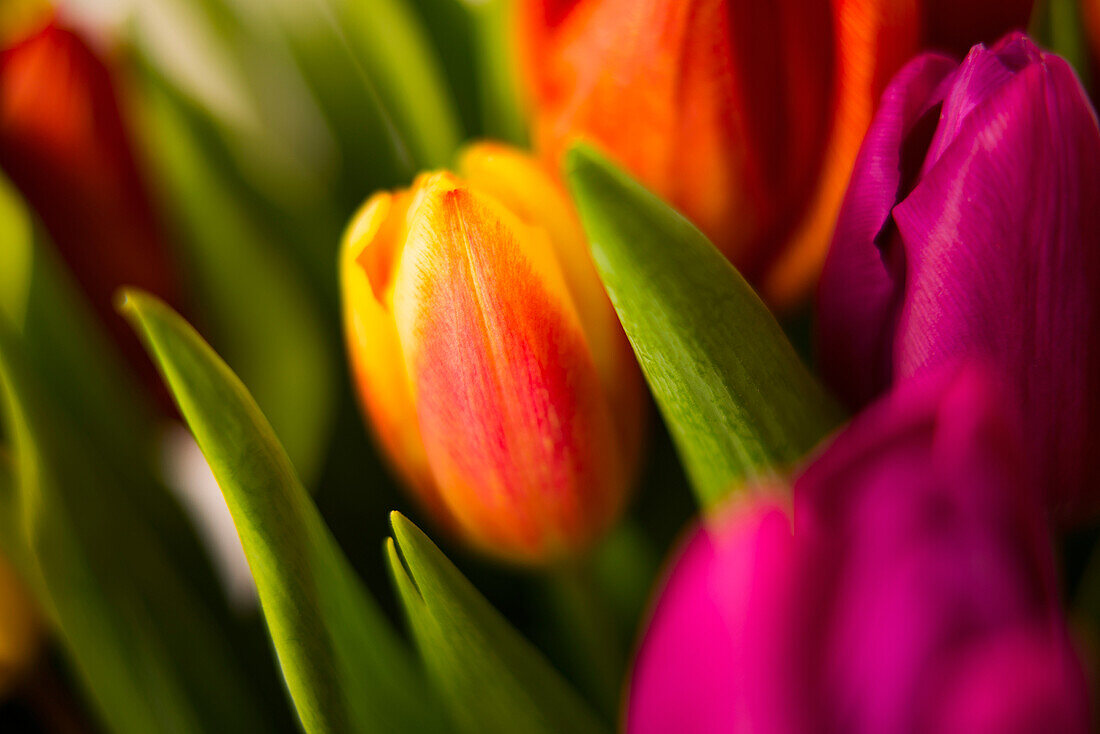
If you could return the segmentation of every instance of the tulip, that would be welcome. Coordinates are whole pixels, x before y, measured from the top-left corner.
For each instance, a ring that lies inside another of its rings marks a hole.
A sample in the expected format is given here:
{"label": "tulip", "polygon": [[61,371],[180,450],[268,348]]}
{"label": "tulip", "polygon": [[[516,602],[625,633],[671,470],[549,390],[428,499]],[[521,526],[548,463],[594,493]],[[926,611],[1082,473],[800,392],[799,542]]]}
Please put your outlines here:
{"label": "tulip", "polygon": [[528,0],[521,4],[520,34],[534,116],[534,141],[544,157],[556,162],[574,137],[590,138],[697,224],[738,268],[777,306],[792,305],[805,295],[820,269],[856,152],[885,82],[923,44],[964,50],[973,42],[992,39],[1027,22],[1032,1],[943,0],[686,0]]}
{"label": "tulip", "polygon": [[145,368],[152,380],[152,372],[138,342],[113,307],[113,293],[123,285],[139,286],[173,301],[176,290],[163,236],[133,154],[130,137],[122,115],[113,71],[79,35],[52,20],[0,51],[0,166],[42,221],[55,246],[114,338],[127,347],[131,363]]}
{"label": "tulip", "polygon": [[954,359],[974,357],[991,362],[1008,378],[1029,430],[1028,468],[1052,508],[1062,515],[1100,510],[1091,463],[1100,450],[1100,226],[1100,131],[1083,89],[1065,61],[1037,49],[1026,37],[1013,34],[989,49],[977,46],[960,66],[945,57],[925,54],[909,63],[892,82],[860,153],[818,292],[822,372],[852,406],[862,405],[892,384]]}
{"label": "tulip", "polygon": [[741,495],[714,523],[696,530],[672,565],[635,661],[627,709],[627,731],[633,734],[664,731],[769,734],[922,734],[1019,732],[1083,734],[1090,729],[1088,690],[1080,662],[1069,642],[1053,582],[1053,558],[1033,493],[1019,468],[1021,424],[984,368],[948,368],[907,382],[857,418],[793,482],[793,514],[770,493]]}
{"label": "tulip", "polygon": [[0,555],[0,699],[8,692],[31,667],[36,660],[41,649],[43,636],[41,618],[22,581],[6,559]]}
{"label": "tulip", "polygon": [[638,455],[644,405],[641,378],[589,256],[579,221],[563,189],[535,160],[503,146],[481,144],[464,151],[456,175],[446,172],[422,174],[409,190],[374,194],[355,216],[344,239],[341,261],[347,342],[359,392],[380,444],[401,476],[444,526],[486,552],[521,562],[545,561],[581,550],[614,520],[622,506]]}

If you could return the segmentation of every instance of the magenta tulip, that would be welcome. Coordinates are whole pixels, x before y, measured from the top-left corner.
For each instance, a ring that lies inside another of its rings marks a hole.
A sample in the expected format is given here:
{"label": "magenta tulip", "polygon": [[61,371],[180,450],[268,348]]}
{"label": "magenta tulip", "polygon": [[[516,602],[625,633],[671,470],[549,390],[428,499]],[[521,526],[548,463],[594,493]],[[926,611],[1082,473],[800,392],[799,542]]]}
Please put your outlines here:
{"label": "magenta tulip", "polygon": [[853,406],[861,406],[895,382],[960,357],[977,357],[990,363],[1007,378],[1027,426],[1027,469],[1044,493],[1048,507],[1064,517],[1100,511],[1100,498],[1090,461],[1100,453],[1100,159],[1100,130],[1084,91],[1067,63],[1016,33],[987,49],[978,45],[960,65],[941,55],[923,54],[903,68],[888,87],[859,155],[819,287],[820,360],[826,377]]}
{"label": "magenta tulip", "polygon": [[[775,494],[759,494],[734,504],[706,530],[696,528],[679,551],[652,618],[634,666],[627,714],[628,734],[728,732],[732,734],[749,734],[757,729],[747,728],[746,709],[766,692],[748,690],[759,679],[749,677],[749,672],[765,663],[773,635],[763,636],[755,633],[769,622],[765,617],[747,621],[747,614],[759,614],[777,605],[774,598],[785,593],[793,547],[789,511]],[[779,730],[759,728],[760,734]],[[755,652],[755,664],[747,660]]]}
{"label": "magenta tulip", "polygon": [[1064,627],[1053,580],[1053,558],[1034,493],[1019,468],[1020,425],[985,370],[945,368],[906,382],[855,420],[793,483],[794,521],[770,495],[743,497],[720,521],[692,536],[673,565],[643,640],[632,677],[627,713],[628,733],[645,734],[667,731],[763,734],[991,734],[995,732],[1086,734],[1089,724],[1088,692],[1081,667]]}

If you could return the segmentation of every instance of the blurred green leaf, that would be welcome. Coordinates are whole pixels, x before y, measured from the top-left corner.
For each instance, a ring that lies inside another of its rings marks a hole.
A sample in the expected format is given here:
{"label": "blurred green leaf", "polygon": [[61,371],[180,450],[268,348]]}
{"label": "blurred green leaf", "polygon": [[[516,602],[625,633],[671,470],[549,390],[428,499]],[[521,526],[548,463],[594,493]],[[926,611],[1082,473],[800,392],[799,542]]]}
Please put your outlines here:
{"label": "blurred green leaf", "polygon": [[1034,6],[1031,19],[1029,32],[1041,44],[1068,61],[1073,66],[1085,89],[1089,88],[1091,72],[1083,14],[1085,3],[1078,0],[1038,0]]}
{"label": "blurred green leaf", "polygon": [[468,129],[472,137],[487,137],[525,147],[528,141],[527,120],[521,98],[519,72],[520,68],[513,15],[515,4],[512,0],[406,0],[418,8],[433,36],[433,41],[445,63],[445,68],[452,86],[465,94],[459,96],[459,103],[472,104],[473,109],[465,109],[464,114],[474,120]]}
{"label": "blurred green leaf", "polygon": [[16,510],[17,506],[16,484],[11,460],[4,447],[0,444],[0,553],[10,560],[21,573],[25,575],[29,566],[27,554],[21,543],[21,535],[19,522]]}
{"label": "blurred green leaf", "polygon": [[515,3],[510,0],[457,0],[467,7],[474,18],[475,44],[483,127],[481,135],[506,141],[521,146],[528,145],[528,123],[521,97],[519,71],[521,67],[513,18]]}
{"label": "blurred green leaf", "polygon": [[417,527],[395,511],[391,516],[395,538],[387,540],[387,555],[395,582],[421,653],[454,718],[462,730],[472,734],[525,732],[530,734],[566,732],[576,733],[609,731],[544,657],[509,624]]}
{"label": "blurred green leaf", "polygon": [[197,592],[191,574],[183,570],[155,526],[150,525],[125,483],[109,470],[96,449],[55,404],[6,317],[0,318],[0,381],[16,469],[16,483],[0,506],[6,515],[3,524],[18,533],[18,562],[62,636],[64,648],[108,731],[120,734],[159,732],[253,731],[268,725],[245,683],[246,679],[233,655],[231,639],[215,613]]}
{"label": "blurred green leaf", "polygon": [[24,207],[21,199],[4,176],[0,176],[0,242],[4,244],[0,249],[0,313],[4,313],[12,323],[22,323],[30,284],[31,262],[33,255],[33,243],[32,222]]}
{"label": "blurred green leaf", "polygon": [[323,522],[272,429],[241,382],[182,318],[151,295],[129,292],[121,308],[147,344],[218,481],[235,522],[256,583],[266,620],[290,691],[307,732],[415,732],[443,730],[441,718],[412,658],[357,578]]}
{"label": "blurred green leaf", "polygon": [[203,150],[167,96],[150,94],[145,112],[146,127],[154,144],[149,150],[167,192],[166,202],[183,232],[179,242],[191,275],[194,300],[234,369],[246,380],[296,465],[309,478],[320,468],[333,414],[336,385],[335,347],[322,315],[300,279],[277,249],[270,246],[265,230],[248,216],[235,194],[209,164]]}
{"label": "blurred green leaf", "polygon": [[264,25],[266,3],[250,4],[221,0],[142,0],[127,3],[129,37],[145,66],[195,108],[205,114],[224,141],[237,166],[254,188],[276,201],[291,207],[323,195],[337,152],[323,118],[286,47]]}
{"label": "blurred green leaf", "polygon": [[160,482],[157,460],[159,435],[149,406],[150,396],[135,386],[135,376],[126,368],[39,224],[34,221],[18,193],[0,175],[0,228],[9,238],[2,241],[7,265],[19,261],[19,278],[10,280],[14,293],[20,293],[18,304],[6,304],[5,310],[38,383],[103,469],[144,519],[152,525],[179,569],[195,582],[198,593],[215,604],[223,598],[207,558],[181,508]]}
{"label": "blurred green leaf", "polygon": [[805,456],[841,419],[840,410],[803,365],[771,313],[741,276],[691,223],[595,151],[584,145],[572,148],[566,160],[567,174],[598,269],[704,507],[711,508],[746,479],[780,472]]}
{"label": "blurred green leaf", "polygon": [[435,168],[448,165],[462,137],[453,101],[447,88],[434,50],[429,43],[419,20],[403,0],[325,0],[361,62],[363,73],[392,119],[395,128],[404,138],[417,168]]}

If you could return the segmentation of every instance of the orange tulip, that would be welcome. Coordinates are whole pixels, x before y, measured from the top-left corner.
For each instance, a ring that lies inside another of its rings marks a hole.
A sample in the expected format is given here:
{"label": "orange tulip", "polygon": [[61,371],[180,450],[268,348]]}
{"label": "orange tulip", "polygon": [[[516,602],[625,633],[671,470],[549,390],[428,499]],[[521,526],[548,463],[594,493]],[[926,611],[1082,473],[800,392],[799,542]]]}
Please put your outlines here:
{"label": "orange tulip", "polygon": [[27,672],[36,660],[42,645],[43,632],[40,616],[21,580],[5,558],[0,555],[0,697],[7,693],[23,674]]}
{"label": "orange tulip", "polygon": [[482,550],[521,562],[546,561],[582,550],[613,522],[622,507],[638,456],[644,404],[640,374],[593,266],[579,221],[563,189],[537,162],[516,150],[485,143],[465,150],[456,175],[446,172],[422,174],[410,189],[373,195],[354,218],[344,239],[341,267],[347,341],[360,394],[381,446],[418,497],[444,525]]}
{"label": "orange tulip", "polygon": [[700,226],[731,261],[779,308],[797,303],[806,295],[820,270],[855,156],[885,82],[922,44],[964,52],[970,43],[993,40],[1006,30],[1026,24],[1032,0],[721,0],[525,0],[520,7],[522,48],[534,109],[535,147],[555,162],[574,137],[585,137],[598,144]]}
{"label": "orange tulip", "polygon": [[134,284],[175,302],[176,288],[162,230],[151,205],[151,198],[137,166],[122,113],[113,71],[81,37],[48,17],[45,23],[0,51],[0,166],[42,221],[53,242],[112,335],[127,351],[131,363],[145,369],[151,384],[159,384],[143,351],[124,321],[115,313],[112,300],[117,287]]}

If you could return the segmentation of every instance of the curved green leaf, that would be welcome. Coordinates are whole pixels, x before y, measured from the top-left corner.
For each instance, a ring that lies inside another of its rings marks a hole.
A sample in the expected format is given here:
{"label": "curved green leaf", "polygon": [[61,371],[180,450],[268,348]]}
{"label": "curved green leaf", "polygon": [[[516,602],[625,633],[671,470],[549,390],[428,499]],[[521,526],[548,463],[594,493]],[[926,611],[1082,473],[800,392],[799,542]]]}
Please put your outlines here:
{"label": "curved green leaf", "polygon": [[841,412],[801,362],[772,314],[742,277],[690,222],[591,148],[581,145],[568,152],[567,174],[598,270],[683,460],[702,505],[711,508],[745,479],[780,471],[804,457],[841,420]]}
{"label": "curved green leaf", "polygon": [[453,88],[472,137],[487,137],[526,147],[528,140],[528,123],[522,99],[521,83],[519,78],[520,64],[513,14],[516,4],[511,0],[405,0],[417,7],[444,63],[445,71]]}
{"label": "curved green leaf", "polygon": [[143,66],[203,115],[216,131],[237,169],[258,192],[288,206],[319,195],[336,155],[325,122],[287,50],[262,31],[266,5],[256,5],[251,13],[244,4],[221,0],[146,0],[127,4],[128,18],[124,28]]}
{"label": "curved green leaf", "polygon": [[397,512],[391,514],[395,540],[387,539],[386,551],[394,579],[422,656],[453,717],[463,731],[473,734],[524,732],[528,734],[592,733],[609,731],[544,657],[509,624],[418,528]]}
{"label": "curved green leaf", "polygon": [[0,313],[5,313],[12,323],[21,323],[25,312],[30,280],[33,238],[31,220],[14,188],[5,177],[0,176],[0,243],[4,243],[0,250]]}
{"label": "curved green leaf", "polygon": [[146,294],[127,292],[120,307],[146,343],[216,477],[235,522],[256,583],[264,613],[287,684],[307,733],[442,731],[441,718],[423,684],[412,657],[360,583],[323,522],[272,429],[239,379],[182,318],[159,300]]}
{"label": "curved green leaf", "polygon": [[326,337],[325,322],[300,277],[269,239],[269,234],[248,214],[237,193],[220,177],[176,106],[165,95],[149,90],[145,122],[156,144],[149,152],[169,196],[167,201],[183,235],[178,239],[203,316],[233,369],[246,379],[296,465],[307,478],[313,476],[322,462],[333,415],[336,382],[333,344]]}
{"label": "curved green leaf", "polygon": [[[0,258],[8,269],[0,327],[6,330],[2,356],[7,384],[7,427],[15,455],[0,457],[8,473],[6,486],[0,487],[0,544],[33,586],[44,609],[53,609],[65,651],[106,725],[113,731],[141,731],[156,711],[131,712],[147,703],[122,701],[126,687],[149,700],[159,681],[174,691],[185,710],[178,719],[188,727],[187,708],[204,729],[217,723],[225,731],[240,731],[271,723],[260,711],[238,655],[230,656],[227,640],[238,633],[238,623],[231,618],[209,562],[183,512],[158,479],[155,464],[158,430],[140,392],[51,246],[16,191],[0,178]],[[114,644],[129,626],[134,629],[122,646]],[[142,643],[148,648],[138,656],[126,647]],[[174,705],[166,703],[161,716],[175,716]],[[56,515],[45,512],[50,505],[58,508]],[[163,674],[148,674],[151,665]]]}
{"label": "curved green leaf", "polygon": [[391,116],[395,126],[408,143],[412,158],[419,168],[433,168],[448,165],[461,138],[457,114],[433,49],[428,42],[419,20],[403,0],[327,0],[363,66],[363,71]]}
{"label": "curved green leaf", "polygon": [[130,495],[131,490],[101,459],[99,449],[60,411],[32,368],[21,341],[4,318],[0,318],[0,385],[16,470],[15,482],[0,505],[6,527],[17,533],[15,557],[62,637],[64,647],[107,730],[119,734],[161,732],[251,731],[270,726],[245,683],[247,679],[234,656],[229,632],[197,591],[195,579],[172,553],[172,540],[164,538]]}

